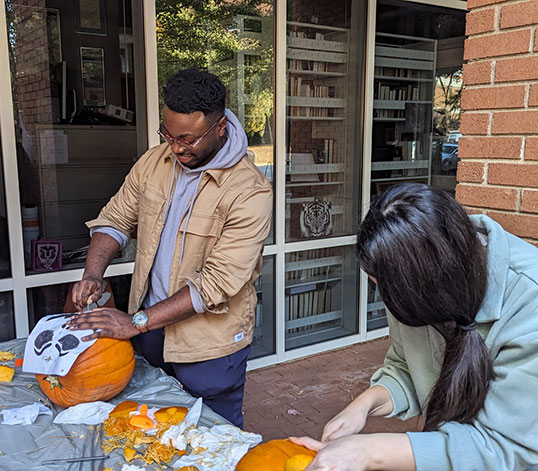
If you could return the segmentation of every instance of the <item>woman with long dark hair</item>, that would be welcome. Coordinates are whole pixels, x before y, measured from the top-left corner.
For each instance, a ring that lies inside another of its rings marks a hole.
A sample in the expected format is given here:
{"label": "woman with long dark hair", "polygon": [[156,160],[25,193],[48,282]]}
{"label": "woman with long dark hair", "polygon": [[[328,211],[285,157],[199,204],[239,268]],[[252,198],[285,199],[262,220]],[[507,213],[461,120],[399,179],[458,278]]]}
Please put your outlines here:
{"label": "woman with long dark hair", "polygon": [[[373,200],[370,209],[358,231],[357,252],[360,265],[377,286],[388,311],[391,344],[383,366],[372,377],[371,386],[326,425],[320,442],[307,438],[292,439],[320,452],[306,471],[363,471],[367,470],[402,471],[521,471],[538,463],[538,248],[502,230],[501,226],[485,215],[468,216],[462,206],[446,193],[423,184],[405,184],[390,188]],[[419,415],[424,417],[425,424],[423,432],[360,434],[369,416],[396,416],[404,420]]]}

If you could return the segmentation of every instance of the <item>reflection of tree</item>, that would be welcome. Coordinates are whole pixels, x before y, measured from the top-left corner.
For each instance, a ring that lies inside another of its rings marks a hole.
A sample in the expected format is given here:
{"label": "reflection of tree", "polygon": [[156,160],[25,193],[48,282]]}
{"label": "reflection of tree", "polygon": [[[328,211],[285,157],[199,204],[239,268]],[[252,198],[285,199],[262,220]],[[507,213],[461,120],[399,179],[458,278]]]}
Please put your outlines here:
{"label": "reflection of tree", "polygon": [[[245,128],[249,134],[263,136],[266,122],[272,114],[272,78],[273,58],[272,41],[268,44],[260,44],[260,40],[239,35],[239,29],[234,21],[238,14],[259,17],[272,15],[272,2],[261,0],[182,0],[156,0],[156,20],[159,68],[159,84],[161,88],[168,78],[179,70],[188,67],[195,67],[216,73],[229,91],[231,99],[238,86],[242,86],[249,91],[252,99]],[[245,65],[243,84],[238,84],[238,63],[234,59],[238,51],[256,54],[259,58],[253,66]]]}
{"label": "reflection of tree", "polygon": [[444,135],[451,131],[458,130],[460,125],[461,111],[462,71],[463,70],[459,69],[450,73],[437,75],[436,82],[435,113],[436,111],[435,124],[436,130],[439,134]]}

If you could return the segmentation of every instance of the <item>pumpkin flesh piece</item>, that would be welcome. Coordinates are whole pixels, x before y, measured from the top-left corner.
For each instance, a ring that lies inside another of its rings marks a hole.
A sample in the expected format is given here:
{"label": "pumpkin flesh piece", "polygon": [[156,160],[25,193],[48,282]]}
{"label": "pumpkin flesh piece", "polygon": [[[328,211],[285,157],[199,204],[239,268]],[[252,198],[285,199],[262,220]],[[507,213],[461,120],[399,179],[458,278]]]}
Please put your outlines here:
{"label": "pumpkin flesh piece", "polygon": [[122,417],[124,418],[129,417],[130,413],[137,410],[139,405],[136,401],[123,401],[114,408],[109,415],[109,417],[113,417],[118,418]]}

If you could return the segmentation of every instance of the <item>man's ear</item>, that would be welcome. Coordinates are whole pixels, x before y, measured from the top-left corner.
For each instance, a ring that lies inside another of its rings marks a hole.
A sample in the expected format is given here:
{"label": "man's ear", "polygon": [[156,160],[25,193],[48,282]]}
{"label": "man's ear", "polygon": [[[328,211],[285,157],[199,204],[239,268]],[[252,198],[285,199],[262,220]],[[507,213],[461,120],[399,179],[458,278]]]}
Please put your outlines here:
{"label": "man's ear", "polygon": [[227,121],[227,117],[225,115],[221,120],[217,127],[218,127],[218,132],[220,137],[222,137],[224,135],[226,128]]}

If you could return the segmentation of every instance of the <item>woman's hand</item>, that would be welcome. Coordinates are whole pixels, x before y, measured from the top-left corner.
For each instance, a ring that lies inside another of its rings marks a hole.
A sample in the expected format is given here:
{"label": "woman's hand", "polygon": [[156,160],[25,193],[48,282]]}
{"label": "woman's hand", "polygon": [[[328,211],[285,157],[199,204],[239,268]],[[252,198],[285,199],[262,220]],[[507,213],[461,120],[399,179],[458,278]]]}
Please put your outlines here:
{"label": "woman's hand", "polygon": [[378,433],[370,434],[351,435],[333,440],[329,442],[322,442],[306,437],[299,438],[289,437],[292,442],[304,446],[317,452],[316,456],[305,471],[372,471],[376,470],[391,471],[416,471],[414,456],[409,437],[403,433]]}
{"label": "woman's hand", "polygon": [[365,427],[369,410],[353,402],[344,409],[327,423],[324,427],[321,440],[324,442],[337,439],[349,435],[359,433]]}
{"label": "woman's hand", "polygon": [[359,433],[364,429],[369,416],[384,416],[392,412],[393,406],[391,397],[386,388],[379,386],[373,386],[362,393],[343,410],[325,425],[322,436],[322,441],[326,441],[333,440],[348,435]]}
{"label": "woman's hand", "polygon": [[361,445],[361,437],[357,435],[351,435],[328,442],[321,442],[308,437],[303,437],[299,438],[293,437],[289,437],[292,442],[306,447],[318,453],[305,471],[365,471],[368,469],[366,460],[364,458],[364,452]]}

